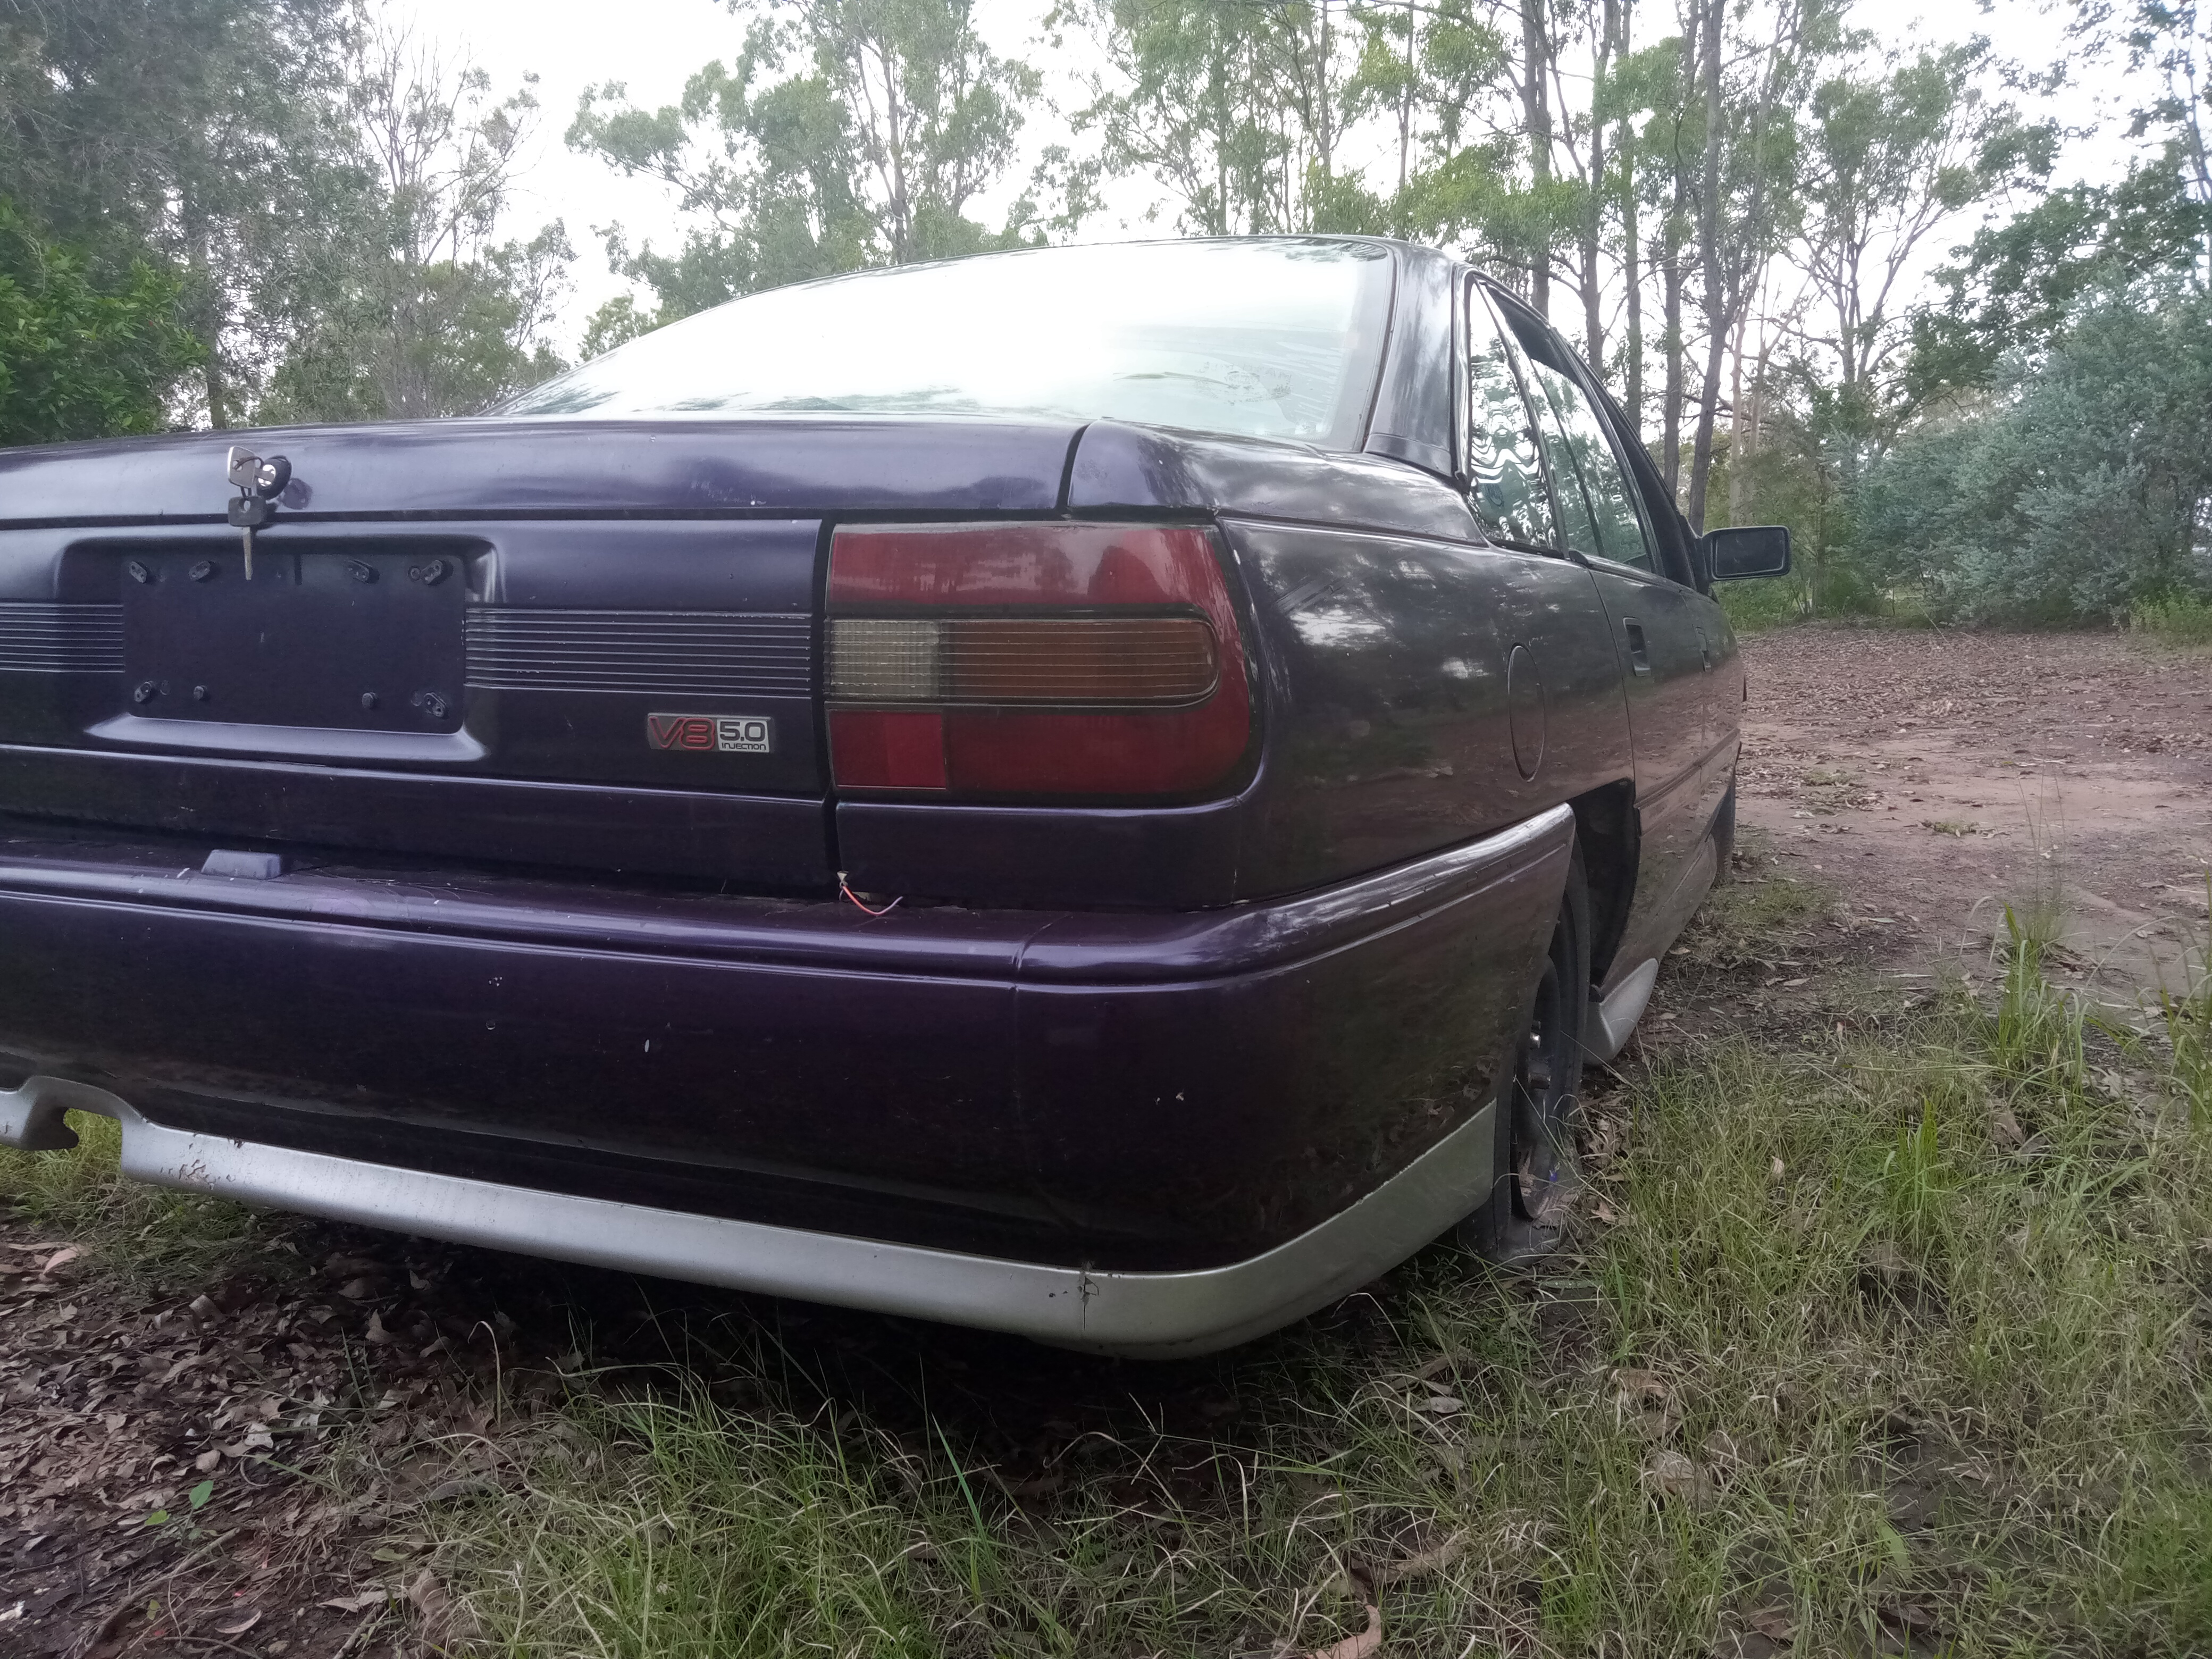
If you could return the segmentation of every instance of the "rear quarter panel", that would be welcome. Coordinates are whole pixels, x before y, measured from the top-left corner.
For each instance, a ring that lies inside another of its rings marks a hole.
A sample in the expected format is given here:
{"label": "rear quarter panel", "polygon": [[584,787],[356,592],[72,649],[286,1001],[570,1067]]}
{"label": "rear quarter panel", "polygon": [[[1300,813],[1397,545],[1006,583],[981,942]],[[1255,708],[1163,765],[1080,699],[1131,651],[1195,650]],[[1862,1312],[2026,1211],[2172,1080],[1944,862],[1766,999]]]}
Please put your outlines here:
{"label": "rear quarter panel", "polygon": [[1477,543],[1230,520],[1224,530],[1254,592],[1276,714],[1244,878],[1254,891],[1324,884],[1489,833],[1627,775],[1625,711],[1606,621],[1588,571],[1567,561]]}

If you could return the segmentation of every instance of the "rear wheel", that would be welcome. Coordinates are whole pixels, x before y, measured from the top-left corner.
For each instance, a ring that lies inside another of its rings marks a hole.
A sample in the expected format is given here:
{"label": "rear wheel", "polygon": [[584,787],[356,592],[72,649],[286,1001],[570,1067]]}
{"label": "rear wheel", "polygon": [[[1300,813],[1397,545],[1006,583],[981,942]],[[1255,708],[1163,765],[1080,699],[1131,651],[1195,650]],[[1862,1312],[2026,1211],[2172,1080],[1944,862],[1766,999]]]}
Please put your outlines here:
{"label": "rear wheel", "polygon": [[1714,818],[1711,833],[1717,856],[1716,884],[1729,880],[1731,873],[1732,856],[1736,837],[1737,806],[1737,781],[1732,768],[1729,787]]}
{"label": "rear wheel", "polygon": [[1490,1199],[1468,1221],[1469,1243],[1494,1261],[1509,1262],[1541,1255],[1553,1247],[1563,1232],[1580,1178],[1575,1141],[1590,981],[1589,906],[1583,861],[1577,848],[1550,944],[1519,1039],[1503,1066],[1498,1098],[1496,1172]]}

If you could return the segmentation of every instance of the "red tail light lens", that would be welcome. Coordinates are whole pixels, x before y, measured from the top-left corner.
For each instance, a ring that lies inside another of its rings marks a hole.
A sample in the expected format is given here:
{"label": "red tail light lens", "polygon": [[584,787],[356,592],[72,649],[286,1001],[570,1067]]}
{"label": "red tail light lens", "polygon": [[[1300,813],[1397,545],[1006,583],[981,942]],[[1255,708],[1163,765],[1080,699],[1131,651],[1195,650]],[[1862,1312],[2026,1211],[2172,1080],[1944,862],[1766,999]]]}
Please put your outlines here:
{"label": "red tail light lens", "polygon": [[848,528],[834,536],[829,587],[828,673],[832,766],[839,787],[1062,796],[1158,796],[1196,793],[1219,781],[1243,757],[1250,736],[1249,695],[1240,636],[1210,535],[1197,527],[1052,523]]}

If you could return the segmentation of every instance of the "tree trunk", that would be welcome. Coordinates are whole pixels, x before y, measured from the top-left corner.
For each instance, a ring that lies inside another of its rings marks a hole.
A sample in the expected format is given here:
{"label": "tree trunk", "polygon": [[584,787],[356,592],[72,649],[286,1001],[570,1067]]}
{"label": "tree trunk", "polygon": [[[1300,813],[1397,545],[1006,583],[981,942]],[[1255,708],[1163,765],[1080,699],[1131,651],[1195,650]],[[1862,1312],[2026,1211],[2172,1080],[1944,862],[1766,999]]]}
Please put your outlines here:
{"label": "tree trunk", "polygon": [[1703,532],[1722,368],[1729,331],[1727,294],[1720,249],[1721,136],[1720,58],[1722,40],[1723,0],[1700,0],[1701,70],[1704,84],[1705,130],[1698,217],[1698,244],[1704,276],[1707,349],[1686,513],[1695,532]]}
{"label": "tree trunk", "polygon": [[1406,24],[1407,39],[1399,116],[1399,151],[1398,190],[1401,197],[1406,186],[1408,174],[1410,148],[1410,121],[1416,64],[1417,0],[1407,0]]}
{"label": "tree trunk", "polygon": [[1662,441],[1665,477],[1670,491],[1679,499],[1682,489],[1680,426],[1685,392],[1682,255],[1689,217],[1692,188],[1688,161],[1683,149],[1683,129],[1690,99],[1698,83],[1696,31],[1686,27],[1682,34],[1680,77],[1682,97],[1671,144],[1672,188],[1670,205],[1663,232],[1666,382],[1662,417]]}
{"label": "tree trunk", "polygon": [[[1641,256],[1636,186],[1637,139],[1633,122],[1625,109],[1619,123],[1614,149],[1619,180],[1619,210],[1622,233],[1622,264],[1625,295],[1626,407],[1639,445],[1644,441],[1644,428]],[[1632,0],[1607,0],[1621,60],[1626,58],[1632,31]]]}
{"label": "tree trunk", "polygon": [[1664,377],[1662,417],[1662,441],[1664,476],[1670,495],[1679,496],[1680,486],[1680,416],[1684,391],[1683,360],[1685,345],[1682,329],[1681,214],[1679,210],[1669,215],[1664,228],[1662,255]]}
{"label": "tree trunk", "polygon": [[1548,94],[1544,78],[1547,61],[1544,0],[1522,0],[1523,62],[1522,101],[1530,150],[1534,191],[1540,217],[1535,245],[1530,251],[1530,304],[1539,315],[1548,319],[1551,239],[1540,216],[1547,210],[1552,178],[1552,132]]}
{"label": "tree trunk", "polygon": [[1743,388],[1744,331],[1747,324],[1747,307],[1738,318],[1731,349],[1732,366],[1730,443],[1729,483],[1729,523],[1738,526],[1747,522],[1749,487],[1749,469],[1755,442],[1747,422]]}
{"label": "tree trunk", "polygon": [[212,268],[210,228],[196,197],[188,189],[181,195],[180,218],[185,238],[190,289],[190,326],[205,348],[204,385],[210,427],[220,430],[232,424],[222,339],[224,319],[221,285]]}
{"label": "tree trunk", "polygon": [[1580,276],[1586,346],[1585,357],[1593,372],[1603,375],[1605,362],[1600,246],[1606,196],[1604,180],[1606,161],[1605,128],[1597,113],[1607,79],[1612,42],[1612,7],[1609,0],[1594,64],[1588,184],[1580,240]]}

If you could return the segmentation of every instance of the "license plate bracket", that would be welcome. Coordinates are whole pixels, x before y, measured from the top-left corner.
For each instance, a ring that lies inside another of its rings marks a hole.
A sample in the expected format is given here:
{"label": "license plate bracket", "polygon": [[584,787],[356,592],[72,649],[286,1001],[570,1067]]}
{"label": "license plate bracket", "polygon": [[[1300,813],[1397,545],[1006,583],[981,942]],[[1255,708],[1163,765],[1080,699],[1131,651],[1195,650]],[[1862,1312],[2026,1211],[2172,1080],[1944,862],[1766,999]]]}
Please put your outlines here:
{"label": "license plate bracket", "polygon": [[469,560],[460,549],[380,544],[303,547],[265,536],[256,541],[252,580],[246,580],[242,546],[209,544],[133,549],[120,556],[127,713],[156,718],[386,732],[452,732],[461,728]]}

